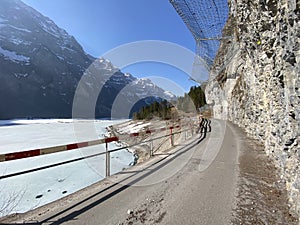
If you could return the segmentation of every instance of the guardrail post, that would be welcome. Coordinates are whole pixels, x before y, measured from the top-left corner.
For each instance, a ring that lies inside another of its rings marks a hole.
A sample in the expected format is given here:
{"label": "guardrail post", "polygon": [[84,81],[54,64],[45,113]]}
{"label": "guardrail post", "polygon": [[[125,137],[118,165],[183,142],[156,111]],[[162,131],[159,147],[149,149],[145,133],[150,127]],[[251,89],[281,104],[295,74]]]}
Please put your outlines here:
{"label": "guardrail post", "polygon": [[149,153],[150,157],[150,159],[153,155],[153,146],[154,148],[153,143],[153,139],[150,143],[150,155]]}
{"label": "guardrail post", "polygon": [[194,127],[191,123],[190,127],[191,125],[191,131],[193,137],[194,135]]}
{"label": "guardrail post", "polygon": [[171,142],[171,146],[174,146],[174,135],[172,131],[173,127],[170,127],[170,135],[171,133],[170,138]]}
{"label": "guardrail post", "polygon": [[110,152],[108,150],[108,142],[106,142],[106,177],[109,177],[110,175]]}

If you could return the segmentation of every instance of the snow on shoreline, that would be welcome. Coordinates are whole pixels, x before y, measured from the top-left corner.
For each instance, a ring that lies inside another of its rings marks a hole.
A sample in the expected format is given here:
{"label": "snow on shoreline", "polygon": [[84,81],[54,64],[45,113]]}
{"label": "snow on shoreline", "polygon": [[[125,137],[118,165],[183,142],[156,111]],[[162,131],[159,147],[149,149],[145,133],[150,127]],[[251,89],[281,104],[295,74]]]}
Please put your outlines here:
{"label": "snow on shoreline", "polygon": [[[105,172],[105,155],[100,156],[44,170],[0,180],[0,217],[12,213],[17,213],[25,212],[53,201],[79,190],[103,179]],[[65,144],[102,138],[108,133],[105,127],[125,121],[111,121],[99,120],[95,121],[81,120],[69,120],[56,119],[52,120],[22,120],[0,121],[0,154]],[[12,161],[0,162],[0,174],[2,175],[34,168],[81,157],[105,151],[105,145],[97,145],[76,150],[57,153]],[[111,153],[111,173],[114,174],[128,167],[134,160],[134,155],[125,149],[123,150]],[[118,143],[109,143],[109,149],[119,148]],[[94,132],[89,132],[92,125]]]}
{"label": "snow on shoreline", "polygon": [[142,122],[136,122],[138,123],[126,124],[122,127],[120,125],[117,131],[117,132],[121,134],[132,133],[140,132],[143,128],[147,127],[152,124],[151,123],[151,122],[146,123]]}

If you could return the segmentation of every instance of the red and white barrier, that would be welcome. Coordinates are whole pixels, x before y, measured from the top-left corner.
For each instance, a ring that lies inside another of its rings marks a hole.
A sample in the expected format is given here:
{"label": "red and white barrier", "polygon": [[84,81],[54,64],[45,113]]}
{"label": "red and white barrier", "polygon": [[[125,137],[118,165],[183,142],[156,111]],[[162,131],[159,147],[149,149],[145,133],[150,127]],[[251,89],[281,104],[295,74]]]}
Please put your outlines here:
{"label": "red and white barrier", "polygon": [[[85,142],[75,143],[64,145],[52,147],[38,149],[22,151],[18,152],[8,153],[4,154],[0,154],[0,162],[7,161],[15,160],[19,159],[32,157],[49,154],[66,151],[73,150],[85,147],[91,146],[118,141],[119,141],[119,138],[114,136],[115,137],[110,137],[103,139],[96,140]],[[178,126],[173,127],[169,127],[169,128],[165,127],[157,129],[148,130],[136,133],[130,133],[129,136],[132,137],[143,136],[141,135],[150,134],[156,132],[166,131],[166,130],[170,129],[172,134],[172,129],[176,128],[180,128],[179,124]]]}
{"label": "red and white barrier", "polygon": [[90,141],[86,142],[76,143],[58,146],[46,148],[30,150],[18,152],[2,154],[0,156],[0,162],[13,160],[31,157],[60,152],[65,151],[74,150],[80,148],[97,145],[101,144],[108,143],[119,140],[118,137],[108,137],[108,138]]}

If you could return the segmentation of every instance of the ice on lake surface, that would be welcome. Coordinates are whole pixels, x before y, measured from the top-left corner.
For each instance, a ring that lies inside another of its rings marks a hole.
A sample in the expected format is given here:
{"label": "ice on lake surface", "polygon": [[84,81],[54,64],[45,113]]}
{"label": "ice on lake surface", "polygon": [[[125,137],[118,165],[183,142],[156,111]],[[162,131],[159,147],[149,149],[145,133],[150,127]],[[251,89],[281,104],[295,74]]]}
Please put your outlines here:
{"label": "ice on lake surface", "polygon": [[[96,182],[104,178],[105,172],[105,155],[99,156],[68,164],[39,171],[0,180],[0,216],[18,212],[25,212],[48,203],[75,192]],[[98,139],[102,139],[107,132],[106,127],[125,121],[121,120],[112,121],[108,120],[68,120],[55,119],[51,120],[22,120],[0,121],[0,154],[50,147]],[[0,162],[0,174],[3,175],[26,170],[64,161],[105,151],[104,144],[85,148],[29,158],[12,161]],[[123,150],[111,153],[111,174],[116,173],[128,167],[134,160],[133,154],[125,149]],[[119,147],[114,143],[109,143],[109,149],[113,149]]]}

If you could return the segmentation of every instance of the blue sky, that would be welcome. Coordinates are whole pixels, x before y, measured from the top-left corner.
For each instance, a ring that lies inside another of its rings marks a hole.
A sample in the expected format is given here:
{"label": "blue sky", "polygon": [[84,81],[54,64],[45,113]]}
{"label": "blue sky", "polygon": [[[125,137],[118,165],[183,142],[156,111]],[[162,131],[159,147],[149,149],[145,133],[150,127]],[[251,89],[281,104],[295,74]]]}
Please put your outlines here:
{"label": "blue sky", "polygon": [[[79,43],[83,46],[84,50],[95,57],[99,57],[108,51],[120,45],[136,41],[147,40],[159,40],[172,42],[189,49],[194,52],[195,50],[195,42],[193,37],[173,7],[168,0],[71,0],[22,0],[23,2],[37,10],[54,21],[59,26],[75,37]],[[197,84],[188,79],[188,75],[173,67],[160,63],[139,63],[122,68],[122,72],[128,72],[137,77],[157,76],[169,79],[177,83],[183,90],[188,91],[190,87]],[[158,85],[166,89],[173,89],[161,81]],[[183,94],[177,90],[172,90],[176,95]]]}

